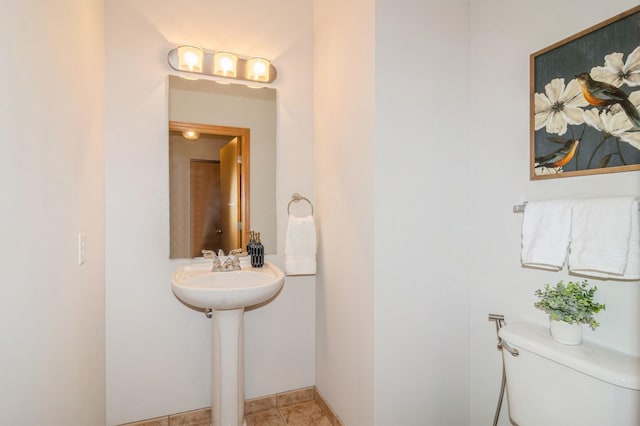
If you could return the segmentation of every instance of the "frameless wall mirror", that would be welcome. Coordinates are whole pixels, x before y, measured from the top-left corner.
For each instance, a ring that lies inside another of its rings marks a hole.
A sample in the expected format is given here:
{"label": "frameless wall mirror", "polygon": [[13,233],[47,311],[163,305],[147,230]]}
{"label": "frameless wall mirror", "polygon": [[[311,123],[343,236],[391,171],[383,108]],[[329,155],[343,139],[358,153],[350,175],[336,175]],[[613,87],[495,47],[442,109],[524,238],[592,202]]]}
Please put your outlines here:
{"label": "frameless wall mirror", "polygon": [[201,249],[228,251],[235,248],[245,247],[250,230],[260,231],[266,254],[274,254],[276,245],[275,179],[276,115],[276,90],[271,88],[253,89],[242,85],[217,83],[209,80],[189,80],[169,75],[169,146],[171,258],[188,258],[201,256]]}

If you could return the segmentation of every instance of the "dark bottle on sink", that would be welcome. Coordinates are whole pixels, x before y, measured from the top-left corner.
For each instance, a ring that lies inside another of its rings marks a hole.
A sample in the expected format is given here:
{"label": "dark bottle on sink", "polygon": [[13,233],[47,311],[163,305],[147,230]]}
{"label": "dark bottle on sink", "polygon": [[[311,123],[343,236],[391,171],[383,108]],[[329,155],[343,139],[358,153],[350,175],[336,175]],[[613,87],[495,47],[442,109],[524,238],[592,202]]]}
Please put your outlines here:
{"label": "dark bottle on sink", "polygon": [[260,233],[258,232],[254,243],[251,248],[250,254],[251,258],[251,265],[255,268],[259,268],[264,266],[264,247],[261,241],[260,237]]}

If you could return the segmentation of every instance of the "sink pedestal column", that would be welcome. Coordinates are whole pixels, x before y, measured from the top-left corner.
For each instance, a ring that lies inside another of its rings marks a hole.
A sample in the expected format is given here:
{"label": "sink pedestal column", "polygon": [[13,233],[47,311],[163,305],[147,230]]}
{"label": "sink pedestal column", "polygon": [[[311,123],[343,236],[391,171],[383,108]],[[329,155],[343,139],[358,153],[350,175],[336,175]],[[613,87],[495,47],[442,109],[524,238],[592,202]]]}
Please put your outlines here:
{"label": "sink pedestal column", "polygon": [[213,310],[212,336],[213,348],[212,346],[213,359],[212,372],[213,376],[212,397],[212,426],[242,426],[244,422],[244,379],[243,324],[244,308],[240,309],[220,310]]}

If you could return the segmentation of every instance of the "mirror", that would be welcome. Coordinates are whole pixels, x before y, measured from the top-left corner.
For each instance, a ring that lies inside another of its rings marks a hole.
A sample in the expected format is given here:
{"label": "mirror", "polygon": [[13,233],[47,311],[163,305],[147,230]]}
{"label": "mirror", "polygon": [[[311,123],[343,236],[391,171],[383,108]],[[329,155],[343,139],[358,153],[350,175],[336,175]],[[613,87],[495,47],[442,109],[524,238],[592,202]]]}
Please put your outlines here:
{"label": "mirror", "polygon": [[226,254],[231,249],[245,247],[251,230],[260,231],[266,254],[274,254],[276,245],[275,178],[276,90],[271,88],[253,89],[242,85],[217,83],[209,80],[191,80],[169,75],[169,149],[171,258],[188,258],[201,256],[201,249],[224,250]]}

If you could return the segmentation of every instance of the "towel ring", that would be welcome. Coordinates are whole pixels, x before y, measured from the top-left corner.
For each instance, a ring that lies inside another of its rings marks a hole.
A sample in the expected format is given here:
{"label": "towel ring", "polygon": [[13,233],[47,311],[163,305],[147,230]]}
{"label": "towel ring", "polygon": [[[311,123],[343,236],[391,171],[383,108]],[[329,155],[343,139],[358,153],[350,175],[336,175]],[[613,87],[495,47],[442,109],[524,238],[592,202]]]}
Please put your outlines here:
{"label": "towel ring", "polygon": [[289,215],[291,215],[291,213],[290,208],[292,203],[302,201],[302,200],[306,201],[309,205],[311,209],[311,213],[313,216],[314,212],[314,208],[313,205],[309,199],[300,195],[299,193],[294,193],[291,200],[288,204],[287,210]]}

